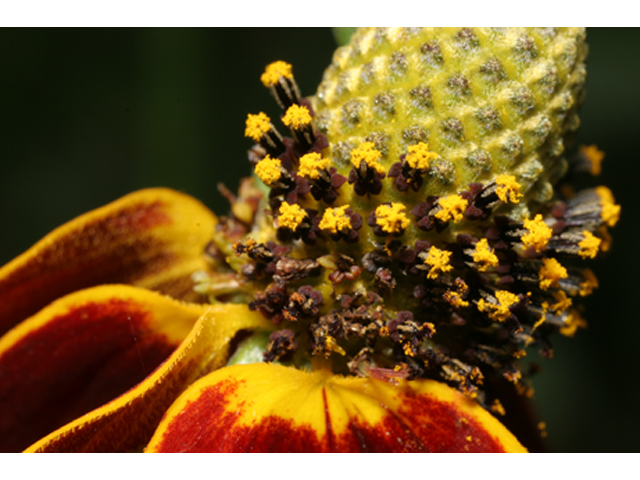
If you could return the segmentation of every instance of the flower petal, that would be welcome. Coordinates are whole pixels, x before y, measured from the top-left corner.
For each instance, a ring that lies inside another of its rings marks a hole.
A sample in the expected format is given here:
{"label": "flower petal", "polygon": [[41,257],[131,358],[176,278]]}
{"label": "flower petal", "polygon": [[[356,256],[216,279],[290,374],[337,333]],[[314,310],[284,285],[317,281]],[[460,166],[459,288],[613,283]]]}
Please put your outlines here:
{"label": "flower petal", "polygon": [[255,364],[227,367],[202,378],[183,394],[170,408],[147,448],[147,452],[321,452],[325,451],[344,452],[356,451],[383,452],[475,452],[526,451],[513,435],[497,420],[474,402],[444,384],[431,380],[419,380],[391,385],[379,380],[337,376],[325,371],[309,373],[277,365]]}
{"label": "flower petal", "polygon": [[142,448],[147,442],[165,410],[188,384],[226,361],[230,342],[238,331],[267,324],[261,315],[248,311],[247,306],[229,305],[215,307],[185,303],[139,288],[115,285],[94,288],[75,293],[55,302],[0,339],[0,451],[20,450],[62,425],[121,395],[117,399],[63,427],[36,444],[32,449],[47,451],[112,451]]}
{"label": "flower petal", "polygon": [[79,289],[107,283],[126,283],[151,289],[187,300],[196,300],[190,275],[195,271],[204,267],[202,253],[212,234],[216,218],[205,206],[189,196],[167,189],[148,189],[130,194],[110,204],[83,215],[56,229],[24,253],[0,269],[0,334],[5,332],[55,299]]}

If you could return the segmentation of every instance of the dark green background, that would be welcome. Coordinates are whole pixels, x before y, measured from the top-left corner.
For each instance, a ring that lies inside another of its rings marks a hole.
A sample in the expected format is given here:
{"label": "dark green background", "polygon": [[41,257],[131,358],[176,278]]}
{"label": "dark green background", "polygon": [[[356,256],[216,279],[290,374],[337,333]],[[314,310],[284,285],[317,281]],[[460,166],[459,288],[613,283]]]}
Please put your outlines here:
{"label": "dark green background", "polygon": [[[171,29],[1,29],[0,34],[0,165],[0,264],[10,260],[55,227],[88,210],[142,187],[167,186],[192,194],[221,214],[228,208],[217,192],[216,183],[223,182],[234,190],[240,177],[250,173],[245,152],[252,143],[243,137],[245,114],[263,111],[276,118],[279,110],[258,79],[265,65],[280,58],[291,63],[304,96],[313,94],[335,46],[330,29],[195,30]],[[581,143],[595,143],[608,154],[599,181],[611,187],[622,208],[622,221],[613,231],[614,245],[609,255],[592,263],[602,287],[586,301],[589,328],[572,339],[556,338],[556,358],[542,361],[543,372],[535,381],[537,402],[548,428],[551,449],[558,451],[640,451],[638,393],[640,321],[635,301],[640,298],[637,255],[639,189],[640,29],[589,29],[588,95],[582,113]]]}

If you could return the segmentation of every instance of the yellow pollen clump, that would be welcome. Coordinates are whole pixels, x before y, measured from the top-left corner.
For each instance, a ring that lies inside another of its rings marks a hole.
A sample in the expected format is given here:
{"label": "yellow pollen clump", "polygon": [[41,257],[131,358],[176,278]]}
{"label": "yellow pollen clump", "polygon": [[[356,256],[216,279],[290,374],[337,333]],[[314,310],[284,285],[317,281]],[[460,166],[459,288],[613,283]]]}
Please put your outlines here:
{"label": "yellow pollen clump", "polygon": [[525,247],[534,247],[537,252],[541,252],[546,246],[552,235],[552,231],[550,227],[546,225],[542,218],[542,215],[538,214],[533,220],[528,219],[524,221],[524,228],[529,231],[527,234],[523,235],[521,239]]}
{"label": "yellow pollen clump", "polygon": [[429,250],[427,258],[423,262],[431,267],[428,273],[427,278],[432,280],[437,278],[439,273],[445,273],[452,270],[454,268],[448,263],[453,252],[438,249],[437,247],[433,246]]}
{"label": "yellow pollen clump", "polygon": [[282,120],[285,125],[289,128],[296,130],[306,126],[310,124],[312,120],[311,116],[307,107],[293,104],[287,110]]}
{"label": "yellow pollen clump", "polygon": [[442,208],[435,215],[435,217],[444,222],[446,222],[452,219],[456,222],[460,221],[463,217],[464,212],[468,205],[468,201],[459,195],[449,195],[451,196],[441,197],[438,201],[438,205]]}
{"label": "yellow pollen clump", "polygon": [[279,226],[294,231],[297,229],[307,216],[306,212],[299,205],[295,204],[291,205],[285,202],[284,201],[281,205],[279,210],[278,221]]}
{"label": "yellow pollen clump", "polygon": [[301,157],[298,171],[298,175],[314,179],[319,179],[319,171],[327,169],[330,164],[330,159],[323,159],[321,153],[310,153]]}
{"label": "yellow pollen clump", "polygon": [[496,299],[498,300],[498,305],[481,299],[478,303],[478,310],[480,311],[487,312],[492,320],[500,321],[502,322],[508,319],[511,315],[510,307],[516,304],[519,300],[518,296],[506,290],[498,290],[495,294]]}
{"label": "yellow pollen clump", "polygon": [[505,203],[509,202],[514,203],[518,203],[522,195],[520,192],[521,185],[516,181],[515,176],[503,174],[498,176],[495,180],[497,186],[496,193],[501,201]]}
{"label": "yellow pollen clump", "polygon": [[619,219],[621,207],[614,203],[614,198],[610,190],[607,187],[601,186],[596,188],[596,194],[600,197],[601,201],[600,203],[602,208],[601,216],[602,220],[609,226],[613,228]]}
{"label": "yellow pollen clump", "polygon": [[561,265],[555,258],[546,258],[542,260],[544,263],[538,273],[540,280],[540,289],[546,290],[552,286],[557,286],[558,280],[569,277],[566,268]]}
{"label": "yellow pollen clump", "polygon": [[605,156],[605,153],[601,151],[594,145],[587,146],[581,145],[579,148],[580,153],[581,153],[588,159],[591,164],[590,173],[595,176],[601,174],[601,163]]}
{"label": "yellow pollen clump", "polygon": [[410,221],[404,212],[406,208],[403,204],[394,202],[388,205],[384,204],[377,207],[375,212],[376,220],[376,224],[381,227],[382,230],[387,233],[399,233],[405,229],[409,225]]}
{"label": "yellow pollen clump", "polygon": [[250,138],[257,142],[262,138],[264,133],[268,132],[271,128],[270,119],[267,115],[261,112],[257,115],[249,114],[248,115],[246,122],[245,136]]}
{"label": "yellow pollen clump", "polygon": [[439,157],[436,153],[429,151],[428,144],[423,142],[421,142],[415,145],[410,145],[407,149],[409,153],[406,155],[405,159],[411,168],[421,170],[426,170],[429,166],[429,161]]}
{"label": "yellow pollen clump", "polygon": [[560,333],[568,337],[573,337],[575,334],[578,328],[587,328],[587,323],[584,319],[579,316],[577,312],[574,311],[566,318],[564,326],[559,329]]}
{"label": "yellow pollen clump", "polygon": [[473,256],[473,261],[478,264],[478,270],[482,272],[486,271],[490,267],[496,267],[499,263],[497,256],[493,252],[490,248],[488,244],[488,240],[484,238],[477,242],[475,248],[475,252]]}
{"label": "yellow pollen clump", "polygon": [[258,162],[255,167],[255,173],[267,186],[271,186],[279,180],[282,174],[281,169],[281,161],[277,159],[273,159],[267,154],[265,158]]}
{"label": "yellow pollen clump", "polygon": [[349,205],[345,205],[340,207],[326,209],[319,224],[319,228],[322,230],[329,231],[334,234],[352,228],[351,219],[345,212]]}
{"label": "yellow pollen clump", "polygon": [[444,295],[444,299],[453,306],[459,308],[469,307],[469,302],[462,299],[462,297],[460,293],[452,290],[448,290]]}
{"label": "yellow pollen clump", "polygon": [[583,272],[584,278],[585,276],[585,281],[579,284],[580,290],[579,292],[580,296],[587,296],[591,294],[594,289],[598,287],[598,282],[597,278],[593,272],[589,269],[585,269]]}
{"label": "yellow pollen clump", "polygon": [[584,239],[577,244],[580,248],[579,255],[583,258],[595,258],[599,250],[600,245],[602,240],[595,236],[590,232],[585,230],[583,233]]}
{"label": "yellow pollen clump", "polygon": [[284,61],[276,61],[267,66],[264,73],[261,76],[261,81],[266,87],[270,87],[274,85],[279,81],[280,77],[291,78],[293,77],[292,72],[292,66]]}
{"label": "yellow pollen clump", "polygon": [[360,145],[351,151],[351,164],[358,170],[362,161],[364,161],[367,166],[375,170],[379,173],[384,173],[384,167],[378,162],[382,156],[382,153],[375,149],[375,144],[372,142],[364,142]]}

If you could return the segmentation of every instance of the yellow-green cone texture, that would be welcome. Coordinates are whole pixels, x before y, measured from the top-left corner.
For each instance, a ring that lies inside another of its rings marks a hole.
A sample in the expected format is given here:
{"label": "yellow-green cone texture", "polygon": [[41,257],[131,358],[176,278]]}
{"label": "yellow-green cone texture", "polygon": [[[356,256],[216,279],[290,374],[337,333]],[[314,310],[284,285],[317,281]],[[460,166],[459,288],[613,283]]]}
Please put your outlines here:
{"label": "yellow-green cone texture", "polygon": [[426,191],[427,195],[444,195],[459,192],[472,182],[489,182],[502,173],[514,174],[526,197],[511,214],[512,218],[526,218],[552,196],[554,183],[566,171],[565,143],[579,125],[577,110],[582,98],[586,72],[584,62],[587,51],[584,29],[578,28],[425,28],[358,29],[349,44],[337,50],[313,100],[318,128],[327,135],[331,144],[330,156],[343,174],[348,173],[350,152],[364,141],[372,141],[383,156],[381,162],[388,168],[410,146],[424,141],[440,157],[431,164]]}

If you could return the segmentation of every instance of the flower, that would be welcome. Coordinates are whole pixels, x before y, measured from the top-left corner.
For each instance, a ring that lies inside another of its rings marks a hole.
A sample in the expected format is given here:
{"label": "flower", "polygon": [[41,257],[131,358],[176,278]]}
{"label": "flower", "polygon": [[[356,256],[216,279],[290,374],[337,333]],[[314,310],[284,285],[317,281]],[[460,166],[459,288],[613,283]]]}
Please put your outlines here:
{"label": "flower", "polygon": [[[616,223],[620,210],[605,186],[571,195],[561,189],[565,175],[589,170],[590,149],[568,160],[563,159],[564,142],[577,125],[576,111],[584,78],[584,40],[582,30],[389,29],[359,31],[349,45],[338,50],[314,98],[301,99],[291,66],[280,61],[268,67],[263,80],[283,108],[283,122],[293,138],[283,137],[264,113],[247,117],[247,136],[258,143],[248,154],[257,178],[243,181],[229,216],[218,219],[195,200],[168,190],[144,190],[65,225],[1,270],[5,330],[20,322],[0,340],[0,419],[4,447],[48,451],[127,450],[170,451],[369,450],[432,451],[523,450],[522,444],[495,418],[504,416],[506,425],[520,415],[517,403],[531,391],[518,363],[528,346],[538,345],[550,356],[547,336],[556,331],[572,335],[584,322],[572,307],[572,298],[588,294],[598,282],[576,263],[609,247],[606,228]],[[249,363],[257,352],[267,363]]]}

